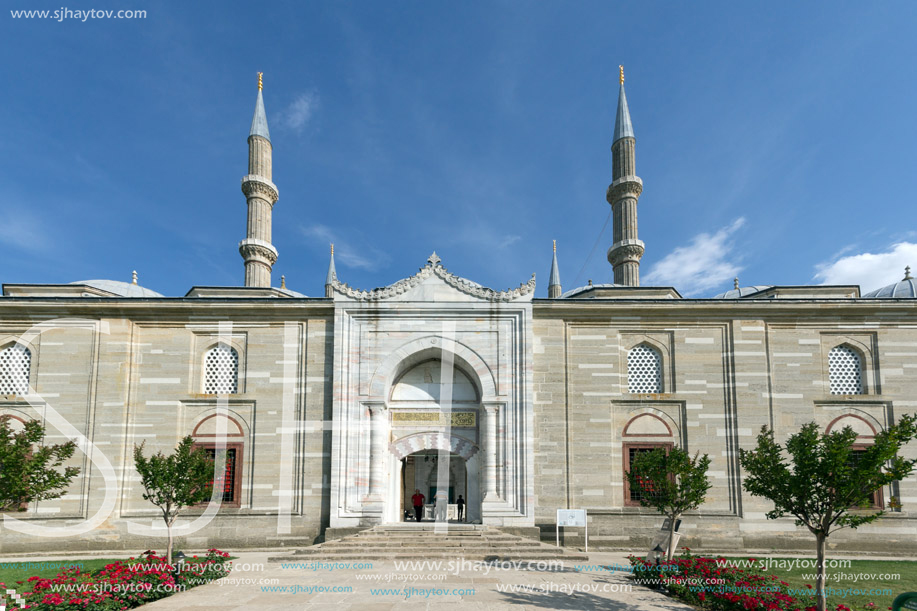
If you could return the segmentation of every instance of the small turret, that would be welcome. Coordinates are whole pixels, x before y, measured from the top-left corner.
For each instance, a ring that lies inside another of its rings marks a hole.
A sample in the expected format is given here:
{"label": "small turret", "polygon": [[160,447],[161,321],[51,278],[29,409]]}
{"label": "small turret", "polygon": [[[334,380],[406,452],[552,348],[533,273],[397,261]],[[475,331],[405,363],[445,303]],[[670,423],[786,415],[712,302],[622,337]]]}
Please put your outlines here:
{"label": "small turret", "polygon": [[329,298],[333,297],[333,283],[336,279],[336,272],[334,260],[334,246],[332,242],[330,246],[330,260],[325,282],[325,297]]}
{"label": "small turret", "polygon": [[549,279],[548,294],[549,298],[554,299],[559,298],[562,293],[559,270],[556,253],[556,239],[553,242],[553,256]]}

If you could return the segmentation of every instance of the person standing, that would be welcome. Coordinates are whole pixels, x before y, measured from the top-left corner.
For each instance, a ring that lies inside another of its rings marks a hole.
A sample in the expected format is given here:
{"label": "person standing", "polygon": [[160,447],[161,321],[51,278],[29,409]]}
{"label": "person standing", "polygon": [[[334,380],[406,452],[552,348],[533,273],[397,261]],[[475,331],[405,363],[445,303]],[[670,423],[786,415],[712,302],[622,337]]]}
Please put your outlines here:
{"label": "person standing", "polygon": [[457,506],[457,511],[458,521],[464,521],[464,515],[465,501],[460,494],[456,502]]}
{"label": "person standing", "polygon": [[425,496],[421,494],[419,489],[415,489],[415,493],[412,497],[412,501],[417,523],[422,521],[423,508],[425,499]]}

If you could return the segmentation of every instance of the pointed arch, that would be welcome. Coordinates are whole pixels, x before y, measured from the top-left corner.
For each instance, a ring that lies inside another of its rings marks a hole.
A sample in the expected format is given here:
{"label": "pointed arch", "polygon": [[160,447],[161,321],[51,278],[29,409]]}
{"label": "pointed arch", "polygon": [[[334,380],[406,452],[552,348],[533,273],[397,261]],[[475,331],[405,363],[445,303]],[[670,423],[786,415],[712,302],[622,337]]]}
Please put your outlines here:
{"label": "pointed arch", "polygon": [[828,356],[829,385],[830,395],[855,395],[864,394],[863,379],[864,352],[846,342],[837,345],[830,349]]}
{"label": "pointed arch", "polygon": [[659,394],[663,392],[663,361],[661,351],[649,343],[644,341],[631,348],[627,354],[627,370],[628,392],[632,394]]}
{"label": "pointed arch", "polygon": [[440,450],[447,450],[467,460],[476,454],[479,448],[476,444],[469,440],[455,435],[447,436],[440,432],[425,432],[407,436],[399,439],[389,446],[390,451],[399,461],[409,455],[420,451],[433,449]]}
{"label": "pointed arch", "polygon": [[13,342],[0,349],[0,395],[10,395],[23,396],[28,395],[31,377],[32,353],[30,349],[21,343]]}

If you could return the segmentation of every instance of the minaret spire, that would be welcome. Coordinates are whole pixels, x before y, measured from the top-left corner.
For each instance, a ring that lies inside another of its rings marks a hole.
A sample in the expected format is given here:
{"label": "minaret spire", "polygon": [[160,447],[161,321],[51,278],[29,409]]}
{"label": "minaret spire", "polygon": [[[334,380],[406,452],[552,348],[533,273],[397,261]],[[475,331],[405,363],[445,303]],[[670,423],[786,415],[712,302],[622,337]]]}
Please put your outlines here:
{"label": "minaret spire", "polygon": [[625,93],[623,66],[619,66],[619,93],[613,143],[611,148],[613,156],[613,181],[607,191],[606,198],[613,211],[613,243],[607,253],[608,260],[613,267],[615,284],[630,286],[639,286],[639,264],[644,252],[644,244],[637,236],[637,203],[643,187],[642,181],[635,173],[635,137]]}
{"label": "minaret spire", "polygon": [[333,297],[333,283],[336,278],[336,272],[334,260],[334,246],[333,242],[330,246],[330,261],[325,283],[325,297],[328,298]]}
{"label": "minaret spire", "polygon": [[562,293],[559,270],[556,253],[556,240],[553,240],[553,258],[549,277],[548,296],[552,299],[559,298]]}
{"label": "minaret spire", "polygon": [[248,142],[249,148],[248,174],[242,178],[242,190],[246,197],[248,206],[247,237],[240,242],[239,249],[245,263],[245,287],[271,287],[271,268],[277,259],[278,253],[271,242],[272,226],[272,209],[279,196],[277,188],[272,182],[272,149],[262,95],[263,83],[263,74],[258,72],[258,93]]}

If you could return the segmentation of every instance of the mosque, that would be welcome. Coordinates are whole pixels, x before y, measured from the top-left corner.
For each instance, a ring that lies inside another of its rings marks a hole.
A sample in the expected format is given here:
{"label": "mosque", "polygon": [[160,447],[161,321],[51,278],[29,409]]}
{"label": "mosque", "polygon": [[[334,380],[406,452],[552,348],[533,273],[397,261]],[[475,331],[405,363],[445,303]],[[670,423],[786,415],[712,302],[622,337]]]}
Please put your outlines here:
{"label": "mosque", "polygon": [[[530,537],[553,539],[556,509],[587,509],[592,546],[641,548],[661,525],[658,513],[642,507],[623,475],[638,452],[676,446],[711,456],[711,488],[705,504],[684,518],[685,543],[698,549],[810,549],[811,535],[788,520],[766,520],[769,503],[743,492],[738,450],[752,447],[762,425],[784,439],[812,420],[829,430],[851,425],[863,447],[903,414],[917,411],[917,288],[909,271],[894,285],[862,295],[858,286],[740,286],[712,298],[686,299],[673,287],[640,285],[640,262],[646,245],[638,238],[637,211],[643,184],[636,171],[636,140],[622,74],[611,149],[613,170],[606,197],[613,213],[613,241],[607,252],[614,282],[562,290],[556,251],[548,275],[548,298],[535,298],[535,276],[512,289],[495,290],[452,274],[434,252],[415,274],[382,288],[362,291],[338,278],[332,253],[322,296],[306,296],[271,282],[278,251],[272,241],[272,215],[280,194],[272,176],[272,148],[260,80],[248,142],[249,164],[240,186],[247,202],[247,232],[238,249],[244,261],[244,287],[194,286],[182,297],[168,297],[133,283],[97,279],[64,284],[4,284],[0,307],[0,412],[18,426],[32,418],[45,422],[50,444],[73,438],[80,447],[70,462],[81,470],[64,497],[29,504],[27,511],[6,515],[0,552],[149,548],[163,534],[157,509],[144,500],[132,458],[134,444],[169,453],[184,436],[223,460],[212,502],[186,509],[177,528],[180,540],[193,547],[300,546],[385,523],[403,522],[414,490],[447,498],[450,517],[459,494],[467,503],[467,520]],[[872,505],[890,509],[881,521],[831,537],[844,550],[910,551],[917,542],[917,476],[879,490]]]}

